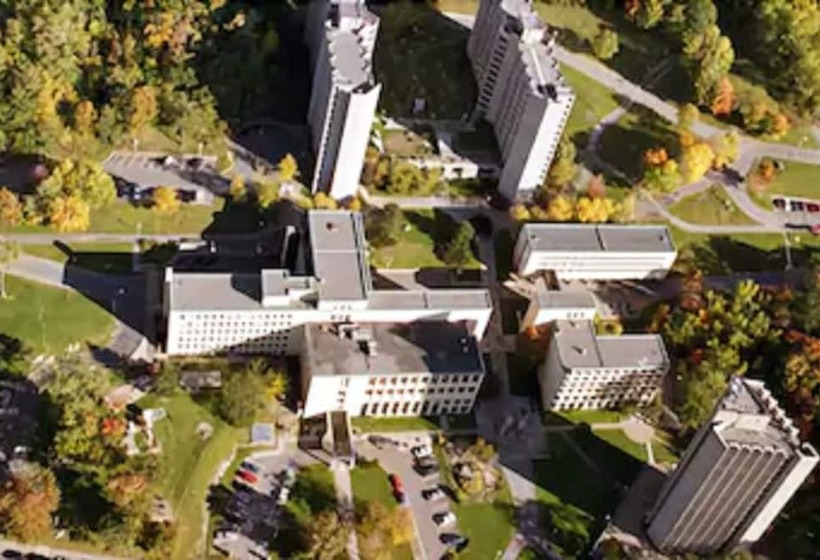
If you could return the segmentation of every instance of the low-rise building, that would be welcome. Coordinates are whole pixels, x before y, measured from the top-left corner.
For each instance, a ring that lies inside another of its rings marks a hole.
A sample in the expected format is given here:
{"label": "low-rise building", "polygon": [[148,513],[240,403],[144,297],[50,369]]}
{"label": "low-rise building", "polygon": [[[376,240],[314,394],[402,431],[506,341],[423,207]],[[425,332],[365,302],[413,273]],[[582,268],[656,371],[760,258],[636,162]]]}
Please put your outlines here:
{"label": "low-rise building", "polygon": [[310,416],[330,410],[343,410],[352,416],[411,416],[469,412],[472,408],[484,375],[484,365],[475,337],[464,323],[437,322],[384,324],[312,324],[306,326],[301,356],[304,415]]}
{"label": "low-rise building", "polygon": [[188,355],[226,353],[299,355],[303,346],[303,326],[321,323],[408,323],[416,321],[463,322],[478,340],[483,336],[492,311],[492,300],[486,289],[400,290],[375,290],[371,282],[361,215],[357,212],[316,210],[308,212],[305,227],[287,226],[282,244],[282,259],[258,270],[236,271],[176,269],[173,264],[166,269],[164,305],[166,316],[166,353],[170,355]]}
{"label": "low-rise building", "polygon": [[664,278],[674,263],[677,253],[668,229],[664,226],[643,225],[528,223],[522,227],[515,244],[513,260],[516,271],[523,276],[546,270],[553,271],[558,280],[631,280]]}
{"label": "low-rise building", "polygon": [[732,380],[726,393],[718,403],[710,419],[699,429],[677,467],[665,484],[655,505],[648,517],[647,534],[654,545],[664,552],[680,554],[689,553],[708,556],[753,544],[761,537],[818,463],[818,452],[809,444],[801,442],[798,430],[762,382],[737,377]]}
{"label": "low-rise building", "polygon": [[538,326],[560,320],[587,321],[593,320],[598,312],[595,297],[591,292],[583,290],[549,290],[542,277],[535,280],[535,289],[530,298],[530,302],[520,325],[521,330],[534,326]]}
{"label": "low-rise building", "polygon": [[537,371],[543,408],[554,410],[617,408],[630,404],[646,405],[654,398],[669,367],[669,361],[661,336],[655,335],[597,336],[592,321],[573,321],[559,320],[554,323],[546,359]]}

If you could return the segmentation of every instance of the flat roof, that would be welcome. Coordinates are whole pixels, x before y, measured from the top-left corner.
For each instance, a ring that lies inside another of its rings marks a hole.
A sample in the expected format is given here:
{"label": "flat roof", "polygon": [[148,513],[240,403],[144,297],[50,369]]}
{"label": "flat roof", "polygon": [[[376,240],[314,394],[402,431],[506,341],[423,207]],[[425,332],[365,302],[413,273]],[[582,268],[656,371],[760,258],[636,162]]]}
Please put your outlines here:
{"label": "flat roof", "polygon": [[643,367],[650,368],[668,365],[668,359],[662,339],[659,335],[648,334],[612,336],[596,336],[592,321],[576,321],[560,320],[555,322],[554,334],[559,360],[564,367],[571,368],[619,368]]}
{"label": "flat roof", "polygon": [[308,213],[308,225],[314,274],[320,280],[319,289],[319,300],[341,301],[345,300],[358,301],[365,300],[372,287],[369,269],[369,265],[366,261],[366,248],[361,213],[336,210],[313,210]]}
{"label": "flat roof", "polygon": [[[434,374],[483,373],[483,364],[475,337],[470,334],[464,323],[430,322],[341,325],[310,324],[305,327],[305,349],[307,362],[312,375],[390,375],[416,373],[430,373]],[[369,352],[363,339],[370,339],[374,344]],[[341,328],[350,328],[349,334],[339,334]]]}
{"label": "flat roof", "polygon": [[171,309],[177,311],[242,310],[252,310],[261,308],[261,278],[259,273],[196,272],[174,272],[171,281],[169,298]]}
{"label": "flat roof", "polygon": [[370,78],[370,66],[365,56],[364,49],[358,38],[353,32],[335,29],[329,32],[328,48],[329,48],[336,81],[353,85],[357,85],[369,82]]}
{"label": "flat roof", "polygon": [[439,309],[446,310],[469,309],[492,309],[492,301],[488,289],[466,289],[462,290],[376,290],[369,292],[368,309]]}
{"label": "flat roof", "polygon": [[608,224],[602,225],[582,224],[527,223],[522,228],[520,235],[524,235],[534,250],[541,251],[569,252],[576,251],[646,252],[669,253],[675,250],[668,228],[660,225],[624,225]]}
{"label": "flat roof", "polygon": [[596,308],[597,306],[594,295],[590,291],[584,290],[548,290],[542,281],[536,284],[536,297],[539,308],[553,308],[557,309],[572,308]]}

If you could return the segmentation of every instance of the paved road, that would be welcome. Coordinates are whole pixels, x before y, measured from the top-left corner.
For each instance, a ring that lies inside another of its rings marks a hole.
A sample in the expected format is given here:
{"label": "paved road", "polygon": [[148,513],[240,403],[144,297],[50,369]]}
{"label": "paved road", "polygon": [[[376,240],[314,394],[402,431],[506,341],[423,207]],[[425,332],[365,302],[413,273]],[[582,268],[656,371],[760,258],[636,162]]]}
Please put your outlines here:
{"label": "paved road", "polygon": [[47,557],[61,556],[73,560],[126,560],[126,557],[119,557],[108,554],[104,555],[99,554],[87,553],[41,545],[29,545],[18,543],[12,541],[0,539],[0,551],[5,557],[5,553],[15,551],[27,554],[35,554]]}

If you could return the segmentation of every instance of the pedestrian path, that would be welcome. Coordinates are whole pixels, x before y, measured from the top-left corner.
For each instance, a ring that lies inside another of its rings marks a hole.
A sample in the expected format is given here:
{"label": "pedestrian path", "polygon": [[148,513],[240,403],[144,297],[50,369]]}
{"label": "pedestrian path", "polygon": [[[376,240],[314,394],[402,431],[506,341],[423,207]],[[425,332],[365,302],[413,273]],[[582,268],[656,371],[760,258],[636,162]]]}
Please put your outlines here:
{"label": "pedestrian path", "polygon": [[339,516],[342,520],[350,523],[351,529],[348,539],[348,555],[351,560],[359,560],[359,555],[357,538],[356,533],[352,528],[355,520],[354,515],[352,487],[349,468],[345,463],[336,463],[331,466],[331,470],[333,475],[338,507]]}

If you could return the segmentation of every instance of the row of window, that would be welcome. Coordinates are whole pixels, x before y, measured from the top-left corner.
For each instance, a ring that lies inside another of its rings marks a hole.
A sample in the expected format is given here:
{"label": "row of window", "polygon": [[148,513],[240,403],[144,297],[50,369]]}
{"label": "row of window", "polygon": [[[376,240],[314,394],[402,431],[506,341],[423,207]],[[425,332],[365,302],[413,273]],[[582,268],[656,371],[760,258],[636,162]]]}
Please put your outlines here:
{"label": "row of window", "polygon": [[413,388],[403,389],[388,389],[384,390],[380,389],[375,390],[369,389],[365,390],[365,395],[369,397],[375,396],[379,397],[385,395],[389,396],[394,395],[414,395],[418,392],[419,395],[448,394],[469,392],[474,393],[478,391],[478,385],[468,386],[450,387],[446,388],[442,387],[437,388],[429,387],[426,388],[422,387],[417,390]]}
{"label": "row of window", "polygon": [[586,381],[597,382],[603,382],[609,380],[621,380],[625,376],[634,376],[634,380],[643,379],[651,374],[655,376],[662,376],[666,371],[664,367],[644,367],[637,366],[632,368],[583,369],[573,369],[571,377],[566,378],[576,382],[582,382]]}
{"label": "row of window", "polygon": [[403,385],[420,383],[424,385],[431,385],[453,383],[475,383],[479,382],[482,376],[479,374],[453,374],[447,375],[444,374],[440,375],[395,376],[388,376],[372,377],[367,383],[372,386],[379,385]]}
{"label": "row of window", "polygon": [[363,404],[360,413],[363,416],[411,416],[445,414],[464,414],[469,412],[472,406],[470,400],[459,400],[451,401],[448,400],[444,401],[406,402],[379,402]]}

